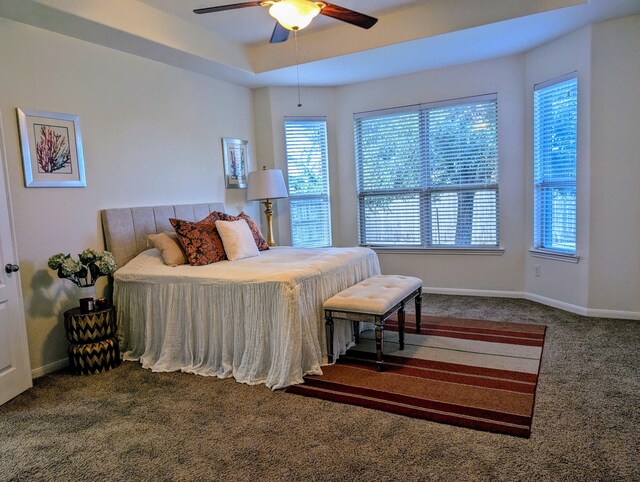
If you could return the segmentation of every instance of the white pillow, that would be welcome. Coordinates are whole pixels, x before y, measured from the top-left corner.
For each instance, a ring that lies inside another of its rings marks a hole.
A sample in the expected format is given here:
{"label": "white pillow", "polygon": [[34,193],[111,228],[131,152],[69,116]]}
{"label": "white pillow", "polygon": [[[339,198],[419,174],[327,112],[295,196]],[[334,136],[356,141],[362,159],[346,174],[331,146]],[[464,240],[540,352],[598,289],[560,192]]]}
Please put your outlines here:
{"label": "white pillow", "polygon": [[246,220],[229,221],[217,220],[215,224],[223,244],[227,258],[232,261],[256,256],[260,255],[252,233]]}

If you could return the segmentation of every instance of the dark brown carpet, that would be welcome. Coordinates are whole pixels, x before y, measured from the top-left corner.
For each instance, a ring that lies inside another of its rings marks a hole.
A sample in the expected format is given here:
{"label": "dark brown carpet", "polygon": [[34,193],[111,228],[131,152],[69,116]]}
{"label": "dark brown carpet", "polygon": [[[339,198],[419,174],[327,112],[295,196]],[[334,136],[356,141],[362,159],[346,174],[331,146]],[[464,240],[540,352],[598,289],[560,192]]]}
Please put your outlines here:
{"label": "dark brown carpet", "polygon": [[[153,373],[129,362],[105,374],[81,377],[58,372],[35,380],[35,387],[0,407],[0,481],[253,481],[258,480],[375,481],[540,481],[639,481],[640,473],[640,321],[585,318],[524,300],[428,295],[424,299],[425,313],[440,316],[543,324],[548,326],[536,398],[532,435],[529,439],[474,430],[271,390],[261,386],[246,386],[235,382],[180,373]],[[59,331],[64,333],[61,319]]]}
{"label": "dark brown carpet", "polygon": [[414,314],[408,314],[405,327],[407,331],[404,350],[398,350],[397,335],[389,332],[397,328],[396,322],[387,323],[385,334],[384,372],[377,371],[374,342],[364,332],[358,345],[339,358],[335,365],[323,367],[323,376],[305,376],[305,383],[287,388],[289,393],[312,397],[470,428],[526,437],[530,437],[534,402],[545,329],[544,325],[536,325],[447,318],[425,317],[420,335],[415,334]]}

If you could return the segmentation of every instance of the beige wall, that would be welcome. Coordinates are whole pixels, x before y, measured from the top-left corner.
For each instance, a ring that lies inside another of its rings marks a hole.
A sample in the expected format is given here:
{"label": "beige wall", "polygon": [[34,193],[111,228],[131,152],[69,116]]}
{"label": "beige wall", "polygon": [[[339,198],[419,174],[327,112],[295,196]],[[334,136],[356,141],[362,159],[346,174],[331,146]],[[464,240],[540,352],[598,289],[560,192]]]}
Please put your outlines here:
{"label": "beige wall", "polygon": [[630,311],[640,311],[640,180],[640,15],[594,25],[593,32],[592,65],[591,164],[590,193],[591,198],[590,243],[591,257],[589,283],[589,307],[599,309]]}
{"label": "beige wall", "polygon": [[426,290],[448,289],[463,292],[467,290],[522,291],[524,229],[522,191],[524,187],[523,156],[524,132],[522,121],[524,109],[523,86],[523,59],[519,55],[495,60],[480,62],[375,81],[339,88],[337,96],[337,130],[340,134],[338,149],[340,162],[334,169],[341,180],[339,194],[342,201],[338,222],[340,238],[335,240],[338,245],[352,245],[357,243],[357,210],[354,155],[353,114],[373,110],[492,93],[498,93],[500,180],[499,185],[500,207],[500,236],[504,254],[500,256],[478,254],[474,255],[440,254],[425,252],[414,254],[395,254],[379,251],[382,272],[411,275],[422,278]]}
{"label": "beige wall", "polygon": [[[335,167],[338,163],[335,146],[340,136],[336,133],[335,106],[335,89],[327,88],[308,88],[300,90],[302,107],[298,107],[298,97],[296,88],[258,88],[254,93],[256,109],[256,133],[260,160],[266,166],[282,169],[286,179],[286,155],[284,133],[284,117],[325,116],[327,120],[327,134],[329,147],[330,179],[330,191],[333,219],[340,219],[342,206],[339,199],[340,177],[335,174]],[[277,244],[286,245],[291,243],[289,203],[287,199],[280,199],[275,202],[274,233]],[[334,245],[337,239],[334,222]]]}
{"label": "beige wall", "polygon": [[[253,103],[251,90],[162,64],[0,18],[0,105],[4,126],[9,176],[32,367],[36,374],[65,360],[67,343],[64,336],[62,312],[77,305],[78,291],[71,282],[59,279],[46,266],[49,255],[59,252],[76,254],[87,247],[104,249],[98,211],[108,207],[216,201],[226,202],[229,212],[236,212],[245,206],[245,190],[224,190],[221,137],[237,137],[249,140],[253,149]],[[79,115],[83,138],[87,188],[25,188],[15,112],[18,107]],[[257,215],[257,203],[250,203],[248,213]]]}
{"label": "beige wall", "polygon": [[[357,244],[357,208],[355,184],[353,113],[494,92],[498,93],[499,117],[500,189],[501,256],[475,255],[446,255],[421,252],[414,254],[378,252],[383,272],[419,276],[430,292],[523,297],[587,315],[640,319],[640,216],[640,192],[636,185],[640,175],[640,137],[637,132],[640,124],[640,97],[636,94],[640,75],[640,17],[633,16],[586,27],[521,55],[334,88],[302,90],[306,105],[304,115],[324,115],[328,116],[331,148],[330,159],[334,244],[340,246]],[[532,85],[577,70],[579,81],[578,225],[577,242],[579,263],[533,257],[528,250],[532,247]],[[295,88],[261,89],[260,117],[269,121],[271,140],[266,156],[284,168],[284,147],[281,117],[295,110]],[[282,231],[281,242],[287,243],[288,221],[283,211],[278,223]],[[535,276],[535,265],[540,265],[540,277]]]}
{"label": "beige wall", "polygon": [[[578,79],[578,148],[577,171],[577,246],[578,264],[557,259],[548,259],[527,255],[524,275],[525,291],[535,299],[548,302],[556,301],[557,306],[567,308],[588,306],[589,259],[589,218],[590,200],[589,183],[590,159],[591,77],[591,28],[585,28],[533,50],[526,55],[526,161],[527,165],[526,172],[525,207],[526,217],[526,248],[533,248],[533,142],[532,138],[533,126],[533,89],[535,84],[549,80],[576,71]],[[539,277],[535,276],[536,265],[539,266]]]}
{"label": "beige wall", "polygon": [[[578,213],[577,251],[581,260],[576,264],[527,256],[525,276],[526,291],[535,299],[591,315],[640,319],[640,215],[640,190],[636,187],[640,176],[640,139],[637,128],[640,124],[640,97],[637,92],[640,78],[640,16],[637,15],[596,24],[534,50],[527,55],[527,75],[528,91],[532,90],[534,84],[574,70],[578,71],[579,97],[577,207]],[[528,162],[527,201],[531,206],[531,138],[528,126],[527,158]],[[531,118],[532,102],[528,99],[527,120]],[[540,278],[535,277],[535,264],[540,265]],[[532,237],[528,224],[528,241]]]}
{"label": "beige wall", "polygon": [[[640,76],[639,16],[603,23],[573,34],[521,56],[516,56],[336,88],[303,89],[303,107],[298,109],[295,88],[259,89],[253,95],[248,89],[0,18],[0,106],[4,127],[9,175],[32,367],[38,372],[65,359],[66,347],[61,312],[77,304],[77,291],[69,281],[60,280],[45,266],[49,255],[61,251],[75,254],[86,247],[103,248],[98,211],[105,207],[213,201],[224,201],[232,213],[245,207],[245,191],[224,189],[220,137],[240,137],[250,141],[255,166],[285,167],[282,119],[287,115],[328,116],[334,245],[354,245],[357,237],[353,145],[353,112],[494,92],[499,94],[501,176],[500,184],[502,256],[414,254],[380,254],[383,271],[419,275],[431,289],[465,293],[523,294],[597,314],[640,314],[640,219],[637,214],[640,203],[636,180],[640,178],[637,80]],[[527,251],[530,246],[530,141],[527,137],[531,84],[574,69],[580,70],[581,99],[578,250],[582,260],[577,265],[531,258]],[[83,133],[87,189],[24,188],[15,107],[79,114]],[[289,240],[287,200],[279,200],[277,223],[281,245]],[[250,214],[257,217],[260,207],[254,202],[247,205]],[[533,265],[541,264],[541,278],[533,277]]]}
{"label": "beige wall", "polygon": [[[499,136],[500,166],[501,243],[505,250],[503,255],[446,255],[421,252],[417,254],[378,253],[383,272],[419,276],[430,289],[480,290],[512,292],[522,292],[522,277],[524,258],[524,216],[522,194],[524,187],[523,158],[524,132],[522,122],[524,107],[524,69],[521,55],[335,88],[303,89],[303,109],[296,108],[295,88],[273,88],[260,90],[261,110],[268,109],[270,114],[258,113],[262,120],[259,130],[263,128],[268,120],[274,138],[271,151],[263,155],[275,159],[276,167],[286,168],[284,138],[281,119],[286,115],[326,116],[328,121],[329,153],[331,188],[333,240],[335,246],[351,246],[357,244],[357,206],[354,155],[353,114],[358,112],[497,92],[500,123]],[[290,241],[286,202],[279,201],[280,215],[278,219],[282,244]]]}

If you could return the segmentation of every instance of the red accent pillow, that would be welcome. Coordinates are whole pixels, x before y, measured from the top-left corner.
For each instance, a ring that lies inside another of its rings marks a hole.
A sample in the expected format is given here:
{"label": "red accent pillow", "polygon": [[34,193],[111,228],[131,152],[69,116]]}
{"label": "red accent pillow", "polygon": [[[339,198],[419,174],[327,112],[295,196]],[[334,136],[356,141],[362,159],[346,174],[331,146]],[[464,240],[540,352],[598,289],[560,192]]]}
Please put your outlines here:
{"label": "red accent pillow", "polygon": [[262,251],[270,249],[268,245],[258,226],[252,218],[242,211],[237,217],[237,219],[243,219],[247,222],[249,226],[259,251]]}
{"label": "red accent pillow", "polygon": [[222,241],[215,225],[215,221],[220,219],[219,214],[215,212],[198,222],[193,222],[172,218],[168,219],[174,228],[187,257],[189,264],[193,266],[199,266],[209,264],[227,259]]}

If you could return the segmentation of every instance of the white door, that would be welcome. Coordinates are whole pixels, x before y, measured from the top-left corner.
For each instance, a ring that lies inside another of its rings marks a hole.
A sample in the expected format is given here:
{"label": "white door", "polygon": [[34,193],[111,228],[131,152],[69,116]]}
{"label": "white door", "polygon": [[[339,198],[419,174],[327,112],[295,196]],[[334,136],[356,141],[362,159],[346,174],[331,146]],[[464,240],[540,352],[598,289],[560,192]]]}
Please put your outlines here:
{"label": "white door", "polygon": [[25,322],[22,299],[20,292],[20,281],[17,263],[17,258],[13,240],[13,228],[8,195],[6,160],[2,127],[2,119],[0,116],[0,404],[4,403],[17,395],[32,386]]}

